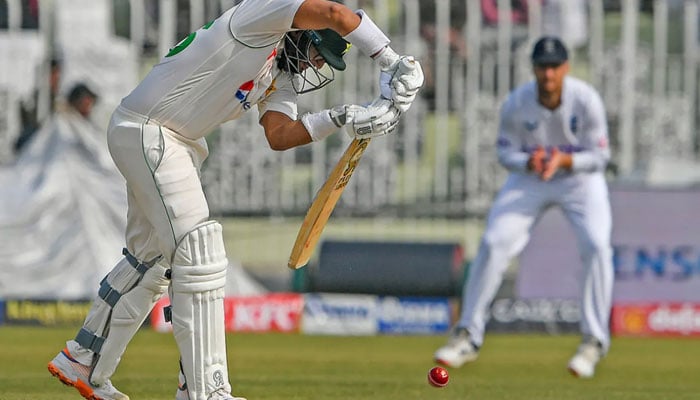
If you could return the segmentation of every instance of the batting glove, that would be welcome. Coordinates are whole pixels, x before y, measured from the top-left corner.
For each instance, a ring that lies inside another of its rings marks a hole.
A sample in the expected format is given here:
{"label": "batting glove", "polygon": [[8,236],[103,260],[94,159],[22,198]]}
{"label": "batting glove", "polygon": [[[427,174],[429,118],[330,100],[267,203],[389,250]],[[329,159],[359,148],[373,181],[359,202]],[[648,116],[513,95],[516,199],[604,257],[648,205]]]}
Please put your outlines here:
{"label": "batting glove", "polygon": [[355,114],[365,110],[363,106],[348,104],[336,106],[330,109],[323,110],[318,112],[305,114],[301,117],[301,121],[310,135],[313,141],[319,141],[325,138],[343,126],[352,122]]}
{"label": "batting glove", "polygon": [[415,98],[418,91],[424,82],[424,75],[420,63],[411,56],[399,56],[394,50],[387,46],[375,58],[381,69],[379,83],[381,96],[385,98],[394,101],[395,106],[402,112],[407,111],[410,107]]}
{"label": "batting glove", "polygon": [[350,136],[357,139],[370,138],[381,136],[391,133],[396,129],[401,113],[392,101],[380,97],[361,110],[353,113],[352,122],[352,132],[348,132]]}
{"label": "batting glove", "polygon": [[423,86],[424,80],[424,75],[420,63],[411,56],[402,56],[399,63],[397,70],[391,82],[392,88],[392,99],[396,107],[403,113],[407,112],[415,99],[419,89]]}

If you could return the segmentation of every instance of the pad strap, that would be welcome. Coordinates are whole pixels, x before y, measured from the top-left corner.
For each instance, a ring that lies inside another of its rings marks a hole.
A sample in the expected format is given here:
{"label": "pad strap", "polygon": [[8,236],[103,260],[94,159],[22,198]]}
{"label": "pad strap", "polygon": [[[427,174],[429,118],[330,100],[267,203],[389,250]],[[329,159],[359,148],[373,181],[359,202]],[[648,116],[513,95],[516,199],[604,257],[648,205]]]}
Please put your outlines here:
{"label": "pad strap", "polygon": [[127,248],[123,248],[122,253],[130,264],[142,275],[161,257],[157,257],[157,258],[149,262],[141,263],[129,252]]}
{"label": "pad strap", "polygon": [[[109,320],[104,329],[99,331],[106,337],[101,345],[101,349],[94,359],[93,368],[90,377],[90,381],[100,386],[112,376],[127,345],[138,329],[142,326],[143,322],[157,301],[167,289],[170,282],[165,275],[166,267],[160,263],[156,263],[146,271],[135,286],[123,294],[118,302],[111,309],[104,304],[104,312],[109,314]],[[115,278],[113,285],[119,287],[120,280]]]}
{"label": "pad strap", "polygon": [[82,347],[90,350],[95,353],[99,354],[106,339],[106,337],[98,336],[83,327],[78,333],[75,338],[75,341]]}
{"label": "pad strap", "polygon": [[[132,286],[120,291],[114,288],[107,279],[109,275],[102,279],[98,292],[98,296],[112,309],[124,294],[136,286],[146,272],[157,261],[159,257],[151,261],[142,263],[137,260],[125,247],[122,252],[127,261],[134,269],[138,273],[138,277]],[[99,355],[106,338],[97,335],[83,326],[75,337],[75,341],[84,348],[91,350]]]}

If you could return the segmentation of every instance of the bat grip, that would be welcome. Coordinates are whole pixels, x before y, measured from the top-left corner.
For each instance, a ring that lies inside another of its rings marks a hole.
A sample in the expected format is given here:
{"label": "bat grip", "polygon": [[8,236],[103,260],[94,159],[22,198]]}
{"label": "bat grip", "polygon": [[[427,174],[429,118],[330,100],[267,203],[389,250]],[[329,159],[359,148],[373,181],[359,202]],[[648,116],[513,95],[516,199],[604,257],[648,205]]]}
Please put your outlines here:
{"label": "bat grip", "polygon": [[413,71],[416,67],[415,63],[416,64],[415,60],[412,56],[409,56],[402,58],[399,63],[398,68],[401,73],[407,73]]}

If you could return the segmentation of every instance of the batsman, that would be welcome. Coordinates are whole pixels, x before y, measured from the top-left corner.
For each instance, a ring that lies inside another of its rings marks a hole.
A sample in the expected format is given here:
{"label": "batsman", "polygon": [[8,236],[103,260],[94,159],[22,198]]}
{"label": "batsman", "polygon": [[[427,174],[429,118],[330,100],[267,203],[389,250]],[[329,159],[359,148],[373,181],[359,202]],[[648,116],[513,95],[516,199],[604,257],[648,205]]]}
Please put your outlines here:
{"label": "batsman", "polygon": [[[345,126],[353,138],[369,138],[393,132],[401,115],[408,110],[424,80],[420,65],[409,71],[400,70],[397,65],[412,57],[399,55],[390,47],[390,41],[363,10],[354,11],[341,4],[324,0],[244,0],[175,45],[114,111],[108,129],[108,144],[113,160],[126,180],[128,199],[126,243],[122,258],[100,284],[97,296],[82,327],[48,365],[49,371],[67,385],[75,387],[84,398],[95,400],[124,400],[130,398],[113,386],[111,379],[127,346],[157,301],[167,290],[171,304],[169,316],[180,355],[179,385],[175,397],[179,400],[242,399],[231,394],[227,365],[223,301],[228,263],[220,223],[210,218],[208,205],[201,185],[200,168],[208,153],[205,137],[224,121],[235,120],[257,105],[259,121],[271,149],[280,151],[319,141]],[[368,105],[345,104],[297,116],[297,96],[326,86],[346,67],[343,57],[351,44],[377,63],[380,96]]]}

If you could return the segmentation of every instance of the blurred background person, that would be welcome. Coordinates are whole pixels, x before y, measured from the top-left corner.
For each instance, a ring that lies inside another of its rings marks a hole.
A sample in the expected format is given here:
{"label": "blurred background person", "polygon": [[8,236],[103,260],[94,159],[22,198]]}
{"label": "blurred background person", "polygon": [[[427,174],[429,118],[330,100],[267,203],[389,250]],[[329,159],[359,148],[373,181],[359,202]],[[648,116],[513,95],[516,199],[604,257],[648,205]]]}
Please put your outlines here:
{"label": "blurred background person", "polygon": [[[21,127],[21,131],[15,142],[14,147],[15,154],[21,152],[26,144],[40,128],[42,122],[39,115],[39,103],[40,99],[39,90],[35,90],[30,102],[22,102],[20,106]],[[55,57],[50,60],[49,75],[49,115],[55,111],[56,103],[59,94],[62,72],[62,59]]]}
{"label": "blurred background person", "polygon": [[81,82],[72,87],[67,98],[68,105],[76,112],[81,115],[84,119],[89,120],[91,116],[93,108],[98,100],[98,96],[90,88],[87,84]]}

